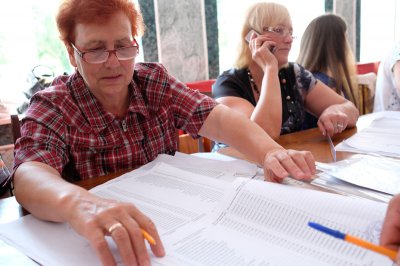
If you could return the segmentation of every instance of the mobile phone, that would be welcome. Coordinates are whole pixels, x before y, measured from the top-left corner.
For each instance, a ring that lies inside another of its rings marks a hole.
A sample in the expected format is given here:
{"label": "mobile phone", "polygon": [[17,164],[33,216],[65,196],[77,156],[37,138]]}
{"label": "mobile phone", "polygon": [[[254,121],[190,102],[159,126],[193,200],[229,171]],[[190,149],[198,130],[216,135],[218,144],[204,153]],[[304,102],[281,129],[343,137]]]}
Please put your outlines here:
{"label": "mobile phone", "polygon": [[[253,33],[257,34],[255,35],[257,36],[261,35],[260,34],[254,30],[253,29],[251,30],[246,34],[245,39],[249,44],[250,40],[250,39]],[[269,49],[271,53],[274,53],[276,49],[276,47],[274,46],[270,46]]]}
{"label": "mobile phone", "polygon": [[245,39],[249,44],[250,40],[250,39],[253,33],[257,34],[255,35],[257,36],[261,35],[260,34],[254,30],[253,29],[251,30],[246,34]]}
{"label": "mobile phone", "polygon": [[270,51],[273,55],[276,49],[276,47],[271,45],[269,48]]}

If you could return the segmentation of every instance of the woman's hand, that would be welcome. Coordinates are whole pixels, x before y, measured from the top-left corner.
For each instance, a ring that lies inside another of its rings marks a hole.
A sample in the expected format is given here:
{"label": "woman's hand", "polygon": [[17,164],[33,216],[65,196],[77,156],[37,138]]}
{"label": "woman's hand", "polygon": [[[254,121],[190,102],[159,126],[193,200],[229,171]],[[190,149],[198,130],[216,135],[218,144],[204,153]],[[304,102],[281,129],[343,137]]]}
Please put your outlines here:
{"label": "woman's hand", "polygon": [[305,105],[308,111],[319,117],[318,124],[317,122],[318,127],[324,136],[327,135],[332,136],[343,131],[347,128],[355,127],[359,116],[359,112],[355,105],[340,95],[320,81],[318,80],[314,87],[307,95],[305,101]]}
{"label": "woman's hand", "polygon": [[[380,238],[380,244],[387,247],[392,249],[399,250],[400,244],[400,193],[399,195],[394,196],[389,203],[384,221]],[[398,251],[396,262],[397,265],[400,265],[400,254]]]}
{"label": "woman's hand", "polygon": [[266,66],[271,65],[277,66],[278,62],[276,58],[273,53],[277,44],[270,38],[266,36],[262,35],[257,35],[253,33],[250,40],[249,44],[249,48],[251,52],[252,56],[252,58],[260,67],[260,68],[264,70]]}
{"label": "woman's hand", "polygon": [[67,182],[63,179],[55,168],[40,162],[31,161],[21,164],[15,172],[14,179],[16,200],[28,211],[40,219],[55,222],[66,222],[77,232],[88,240],[100,259],[103,265],[117,265],[105,237],[111,237],[115,242],[124,265],[150,265],[150,259],[142,232],[144,230],[155,240],[156,244],[151,246],[152,251],[157,257],[164,256],[165,252],[158,233],[153,222],[136,208],[133,204],[120,202],[113,200],[101,198],[78,186]]}
{"label": "woman's hand", "polygon": [[265,156],[264,161],[264,171],[265,179],[268,181],[279,183],[286,177],[291,176],[296,179],[309,181],[316,172],[315,161],[311,152],[307,151],[288,150],[281,148],[270,150]]}
{"label": "woman's hand", "polygon": [[79,198],[72,204],[72,208],[67,212],[71,213],[68,221],[75,230],[84,237],[88,239],[90,243],[95,250],[103,265],[117,265],[105,238],[109,235],[115,242],[124,265],[150,265],[150,258],[146,246],[142,230],[144,230],[155,240],[156,244],[150,245],[154,254],[159,257],[164,256],[165,252],[159,235],[153,222],[136,208],[134,205],[117,201],[100,198],[93,195],[83,198]]}
{"label": "woman's hand", "polygon": [[327,135],[332,136],[335,134],[340,133],[346,129],[349,123],[349,118],[347,114],[343,112],[339,107],[338,109],[338,105],[333,105],[325,109],[319,118],[318,123],[317,122],[318,127],[324,136]]}

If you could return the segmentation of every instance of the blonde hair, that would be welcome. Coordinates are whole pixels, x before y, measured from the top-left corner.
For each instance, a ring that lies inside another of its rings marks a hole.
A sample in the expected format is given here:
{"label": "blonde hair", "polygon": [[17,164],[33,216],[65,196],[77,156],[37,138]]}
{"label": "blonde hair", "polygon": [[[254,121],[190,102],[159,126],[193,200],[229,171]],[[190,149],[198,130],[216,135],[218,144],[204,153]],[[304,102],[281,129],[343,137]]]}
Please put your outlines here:
{"label": "blonde hair", "polygon": [[286,7],[280,4],[269,2],[261,2],[253,5],[248,9],[245,18],[241,33],[241,39],[238,46],[239,51],[238,56],[234,64],[235,68],[247,68],[252,60],[250,51],[245,37],[250,30],[253,29],[258,32],[262,33],[265,27],[275,26],[281,24],[287,24],[292,25],[290,15]]}
{"label": "blonde hair", "polygon": [[346,36],[347,26],[343,18],[334,14],[326,14],[316,18],[310,22],[303,35],[301,40],[299,56],[296,62],[312,72],[321,72],[326,73],[329,71],[336,83],[335,91],[339,94],[344,93],[357,107],[359,103],[358,98],[358,87],[356,75],[356,63],[350,45]]}

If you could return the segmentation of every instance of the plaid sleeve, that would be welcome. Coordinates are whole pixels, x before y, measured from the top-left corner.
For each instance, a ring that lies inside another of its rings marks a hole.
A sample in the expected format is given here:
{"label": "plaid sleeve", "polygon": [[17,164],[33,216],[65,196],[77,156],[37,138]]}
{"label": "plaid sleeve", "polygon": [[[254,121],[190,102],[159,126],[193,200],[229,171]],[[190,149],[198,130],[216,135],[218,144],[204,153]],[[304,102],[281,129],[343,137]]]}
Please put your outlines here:
{"label": "plaid sleeve", "polygon": [[44,163],[49,165],[56,169],[61,174],[64,167],[68,162],[67,148],[63,140],[65,133],[65,131],[60,114],[52,103],[40,97],[33,97],[26,116],[22,121],[21,132],[21,137],[17,142],[15,146],[15,156],[13,169],[16,170],[20,164],[30,161],[35,161]]}
{"label": "plaid sleeve", "polygon": [[217,104],[215,100],[208,96],[201,93],[197,90],[190,89],[183,83],[179,81],[173,77],[171,77],[172,101],[173,108],[175,115],[175,121],[177,128],[184,130],[188,133],[193,137],[199,137],[198,132],[206,119],[212,110]]}

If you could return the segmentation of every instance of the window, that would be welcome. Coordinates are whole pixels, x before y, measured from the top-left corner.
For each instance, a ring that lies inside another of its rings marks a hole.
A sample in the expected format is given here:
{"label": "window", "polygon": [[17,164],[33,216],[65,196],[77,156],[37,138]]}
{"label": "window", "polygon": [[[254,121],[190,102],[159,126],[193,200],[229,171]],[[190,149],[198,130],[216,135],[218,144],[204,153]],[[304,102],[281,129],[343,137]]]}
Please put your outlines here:
{"label": "window", "polygon": [[[56,75],[72,71],[63,43],[59,39],[55,23],[55,16],[60,0],[27,0],[25,1],[8,1],[7,8],[0,9],[0,63],[0,102],[21,103],[22,91],[26,90],[30,85],[27,79],[35,65],[45,65],[51,67]],[[361,1],[360,62],[380,61],[396,42],[400,42],[400,3],[396,0],[383,0],[378,2],[374,1]],[[244,14],[249,5],[260,0],[216,0],[218,12],[219,54],[220,72],[230,68],[234,62],[237,51],[237,45]],[[302,34],[309,22],[317,16],[325,13],[325,0],[310,0],[306,3],[298,0],[282,0],[278,1],[288,8],[291,15],[295,34],[297,38],[293,43],[292,49],[288,59],[293,62],[297,58]],[[143,52],[141,40],[139,38],[140,52],[136,61],[143,61]]]}
{"label": "window", "polygon": [[[8,1],[7,8],[0,9],[0,25],[8,25],[0,27],[0,102],[7,106],[9,111],[13,112],[25,99],[23,91],[29,89],[32,84],[29,80],[33,68],[38,65],[42,65],[50,67],[56,76],[65,72],[70,73],[73,71],[69,61],[65,46],[59,38],[59,34],[55,22],[55,17],[61,0],[28,0],[26,1]],[[136,61],[143,61],[142,48]],[[141,40],[138,41],[141,47]]]}
{"label": "window", "polygon": [[360,62],[370,62],[381,61],[389,52],[394,46],[394,44],[400,41],[400,3],[396,0],[384,0],[380,1],[361,1],[360,36],[361,39],[360,44]]}
{"label": "window", "polygon": [[65,71],[70,71],[69,62],[63,44],[59,39],[54,17],[59,1],[55,0],[52,1],[42,0],[30,1],[9,1],[6,8],[0,10],[0,24],[9,26],[0,28],[0,94],[3,100],[11,104],[22,102],[22,91],[28,89],[30,85],[28,78],[33,68],[37,65],[44,65],[48,66],[54,70],[55,74],[60,74]]}
{"label": "window", "polygon": [[[391,49],[395,43],[400,42],[400,3],[396,0],[384,0],[380,1],[360,1],[361,6],[360,23],[360,62],[373,62],[380,61]],[[237,51],[237,45],[245,10],[252,4],[260,0],[237,1],[227,0],[217,0],[218,13],[219,33],[220,72],[230,68],[234,62]],[[314,18],[325,13],[325,0],[312,0],[305,2],[294,0],[282,0],[278,2],[286,6],[291,14],[294,31],[297,38],[293,43],[292,49],[289,55],[289,61],[295,61],[298,55],[302,34],[310,21]]]}

